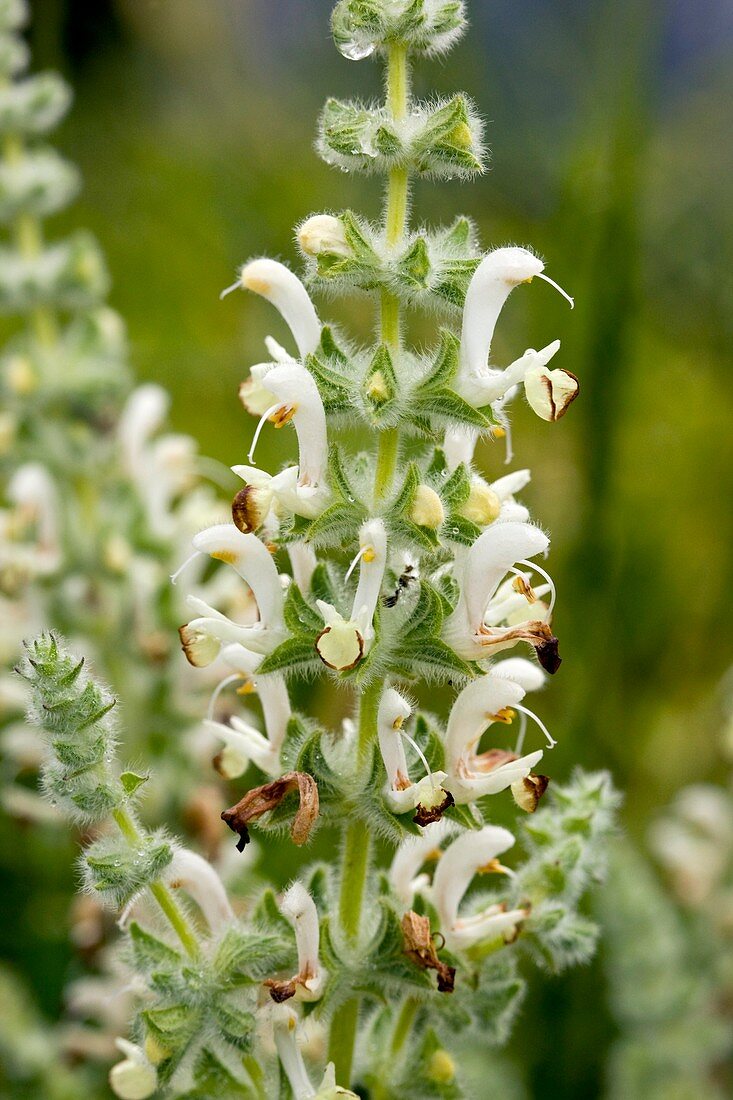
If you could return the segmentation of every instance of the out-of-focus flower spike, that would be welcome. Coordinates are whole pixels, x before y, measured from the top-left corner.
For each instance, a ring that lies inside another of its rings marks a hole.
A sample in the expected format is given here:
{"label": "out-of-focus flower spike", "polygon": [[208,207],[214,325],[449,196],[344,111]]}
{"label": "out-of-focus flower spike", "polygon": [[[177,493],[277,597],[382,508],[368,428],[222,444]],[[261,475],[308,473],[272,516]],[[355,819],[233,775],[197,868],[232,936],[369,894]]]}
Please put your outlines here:
{"label": "out-of-focus flower spike", "polygon": [[117,435],[125,464],[130,476],[137,480],[148,475],[145,460],[147,451],[146,445],[156,432],[164,425],[170,405],[170,396],[162,387],[152,383],[147,383],[136,388],[128,399],[120,417],[117,429]]}
{"label": "out-of-focus flower spike", "polygon": [[198,905],[208,925],[212,935],[217,935],[228,924],[234,920],[234,914],[224,887],[217,873],[208,861],[196,853],[188,849],[179,848],[175,850],[172,861],[166,872],[166,878],[171,889],[183,889]]}
{"label": "out-of-focus flower spike", "polygon": [[235,284],[222,293],[222,297],[239,286],[258,294],[270,301],[281,314],[291,331],[297,345],[300,359],[316,351],[320,341],[321,325],[312,302],[301,280],[283,264],[268,258],[260,258],[252,261],[243,267]]}

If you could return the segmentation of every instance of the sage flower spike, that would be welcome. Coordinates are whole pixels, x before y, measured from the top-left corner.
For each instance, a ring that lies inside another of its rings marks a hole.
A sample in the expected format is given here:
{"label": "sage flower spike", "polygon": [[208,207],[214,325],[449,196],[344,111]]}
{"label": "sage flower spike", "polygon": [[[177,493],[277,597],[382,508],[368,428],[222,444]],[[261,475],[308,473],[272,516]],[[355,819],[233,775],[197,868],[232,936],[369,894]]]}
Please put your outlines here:
{"label": "sage flower spike", "polygon": [[259,258],[248,263],[241,269],[237,282],[222,292],[221,298],[239,287],[257,293],[272,303],[282,316],[292,333],[301,359],[314,352],[320,343],[321,327],[316,311],[305,287],[299,278],[283,264],[268,258]]}
{"label": "sage flower spike", "polygon": [[519,561],[532,566],[525,560],[547,551],[550,541],[540,529],[530,524],[511,522],[493,524],[482,533],[457,567],[460,596],[454,610],[444,623],[443,637],[459,656],[473,660],[490,656],[523,640],[533,646],[542,665],[549,672],[557,671],[560,662],[556,641],[545,619],[523,619],[503,625],[510,613],[516,610],[514,600],[529,607],[524,595],[517,593],[508,601],[501,601],[500,612],[496,614],[493,602],[502,579]]}
{"label": "sage flower spike", "polygon": [[469,915],[461,916],[459,910],[460,904],[474,876],[480,873],[507,871],[498,861],[498,857],[514,845],[514,837],[508,830],[495,826],[487,826],[479,830],[463,832],[445,851],[437,866],[433,880],[432,901],[438,913],[447,948],[452,951],[465,949],[479,943],[501,937],[508,939],[514,938],[518,927],[529,915],[528,909],[507,910],[502,904],[496,904]]}
{"label": "sage flower spike", "polygon": [[226,891],[216,871],[206,859],[189,849],[179,848],[174,851],[173,858],[166,871],[166,879],[171,889],[183,889],[198,905],[208,925],[211,934],[216,935],[235,919]]}
{"label": "sage flower spike", "polygon": [[550,283],[573,304],[572,299],[543,273],[544,263],[528,250],[516,247],[494,249],[485,256],[471,279],[466,296],[463,316],[459,372],[455,387],[459,394],[476,407],[499,401],[513,385],[523,381],[526,371],[546,357],[545,363],[557,350],[560,343],[555,342],[539,353],[531,350],[505,370],[488,367],[488,361],[496,323],[508,296],[515,287],[538,277]]}
{"label": "sage flower spike", "polygon": [[387,774],[387,782],[384,789],[384,798],[389,809],[398,814],[419,808],[421,819],[426,814],[437,818],[453,802],[441,785],[446,776],[445,772],[440,771],[433,773],[415,742],[409,739],[422,758],[427,774],[417,783],[410,780],[403,740],[403,724],[411,714],[411,708],[405,699],[393,688],[387,688],[381,698],[378,713],[377,725],[379,745]]}
{"label": "sage flower spike", "polygon": [[353,569],[359,562],[359,580],[354,598],[350,620],[346,619],[331,605],[321,600],[315,601],[324,619],[325,627],[316,640],[316,649],[322,661],[330,668],[341,671],[353,668],[368,651],[374,638],[373,620],[379,599],[386,565],[387,545],[386,527],[381,519],[372,519],[363,524],[360,530],[360,549],[352,564]]}
{"label": "sage flower spike", "polygon": [[443,784],[458,804],[470,803],[484,796],[499,793],[526,777],[542,758],[543,752],[539,750],[519,758],[512,752],[494,749],[481,753],[477,751],[484,731],[493,723],[510,723],[526,691],[515,681],[488,673],[467,685],[456,698],[450,714],[445,736],[446,767],[449,774]]}

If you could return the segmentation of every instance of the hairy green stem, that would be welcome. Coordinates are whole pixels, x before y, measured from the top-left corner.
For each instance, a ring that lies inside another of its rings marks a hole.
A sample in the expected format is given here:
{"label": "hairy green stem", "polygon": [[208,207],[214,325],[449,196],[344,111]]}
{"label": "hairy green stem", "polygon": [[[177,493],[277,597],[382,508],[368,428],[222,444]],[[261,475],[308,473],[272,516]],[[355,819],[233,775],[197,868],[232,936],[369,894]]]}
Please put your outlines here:
{"label": "hairy green stem", "polygon": [[[370,854],[371,838],[368,826],[360,821],[351,821],[345,829],[339,902],[339,921],[346,939],[353,944],[357,944]],[[359,996],[355,996],[345,1003],[332,1019],[329,1043],[329,1060],[334,1061],[337,1083],[349,1088],[360,1006]],[[384,218],[385,241],[388,249],[396,249],[404,239],[409,201],[409,172],[404,166],[390,170],[387,187]],[[395,43],[389,49],[386,78],[388,110],[397,121],[405,118],[409,103],[409,60],[406,45]],[[391,427],[379,434],[374,490],[375,505],[388,494],[393,484],[399,449],[399,430]],[[381,682],[375,681],[362,693],[359,717],[358,758],[360,767],[369,761],[368,751],[376,738],[378,706],[382,688]],[[400,305],[398,299],[387,291],[382,291],[379,336],[396,359],[399,355],[401,344]]]}
{"label": "hairy green stem", "polygon": [[[193,959],[198,958],[200,951],[198,942],[195,935],[168,888],[159,880],[150,885],[151,893],[179,938],[187,954]],[[129,813],[124,808],[119,808],[113,811],[113,817],[124,837],[132,844],[138,844],[141,839],[141,835]]]}
{"label": "hairy green stem", "polygon": [[390,1051],[392,1055],[396,1055],[402,1048],[408,1036],[418,1010],[419,1004],[417,1000],[413,998],[407,998],[404,1002],[396,1022],[395,1027],[390,1046]]}
{"label": "hairy green stem", "polygon": [[[395,249],[402,240],[406,229],[409,195],[409,173],[405,167],[396,167],[389,172],[385,209],[385,241],[388,249]],[[397,120],[403,119],[407,112],[409,100],[409,65],[406,46],[394,43],[389,50],[387,72],[387,105],[393,117]],[[399,446],[399,433],[397,428],[390,428],[380,433],[375,484],[375,502],[379,502],[389,492],[394,478]],[[401,339],[400,308],[398,299],[385,289],[381,296],[380,338],[395,356],[399,354]]]}

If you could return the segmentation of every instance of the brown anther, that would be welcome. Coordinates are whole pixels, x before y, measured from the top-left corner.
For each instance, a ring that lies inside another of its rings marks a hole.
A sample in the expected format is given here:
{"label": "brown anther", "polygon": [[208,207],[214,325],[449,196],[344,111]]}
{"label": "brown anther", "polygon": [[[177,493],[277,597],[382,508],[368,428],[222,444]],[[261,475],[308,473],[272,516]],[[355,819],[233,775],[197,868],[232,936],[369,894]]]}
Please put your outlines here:
{"label": "brown anther", "polygon": [[279,805],[288,794],[297,790],[299,795],[299,808],[295,814],[291,828],[291,836],[294,843],[299,846],[306,842],[319,813],[319,800],[317,784],[311,775],[303,772],[291,772],[274,781],[251,790],[234,806],[224,811],[221,816],[226,823],[240,838],[237,847],[241,852],[250,840],[248,824]]}
{"label": "brown anther", "polygon": [[297,410],[297,405],[283,405],[276,410],[269,418],[270,422],[274,425],[275,428],[280,428],[289,423]]}
{"label": "brown anther", "polygon": [[416,808],[416,813],[412,820],[416,824],[422,828],[426,827],[429,824],[440,820],[447,809],[456,803],[453,796],[450,792],[445,792],[445,797],[442,802],[434,806],[426,807],[419,802]]}
{"label": "brown anther", "polygon": [[411,782],[408,776],[407,776],[399,770],[395,778],[394,789],[397,790],[406,790],[411,786]]}
{"label": "brown anther", "polygon": [[530,773],[529,775],[511,785],[512,794],[518,807],[528,813],[534,813],[550,782],[549,778],[543,775],[537,775]]}
{"label": "brown anther", "polygon": [[523,575],[516,575],[512,582],[512,589],[523,596],[531,605],[537,601],[537,595],[527,580]]}
{"label": "brown anther", "polygon": [[403,951],[410,961],[423,970],[434,969],[437,973],[437,987],[440,992],[453,992],[455,981],[455,969],[442,962],[438,957],[431,932],[429,919],[411,910],[404,914],[401,923],[403,938]]}
{"label": "brown anther", "polygon": [[487,715],[488,719],[493,722],[499,722],[505,724],[511,724],[516,716],[516,712],[512,708],[507,706],[492,714]]}

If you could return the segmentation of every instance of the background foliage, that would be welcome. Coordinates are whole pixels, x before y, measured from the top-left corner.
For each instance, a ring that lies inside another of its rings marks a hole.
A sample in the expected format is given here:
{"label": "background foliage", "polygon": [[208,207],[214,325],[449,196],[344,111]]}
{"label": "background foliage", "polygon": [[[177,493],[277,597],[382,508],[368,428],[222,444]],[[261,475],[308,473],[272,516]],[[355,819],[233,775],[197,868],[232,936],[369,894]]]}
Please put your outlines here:
{"label": "background foliage", "polygon": [[[550,294],[511,298],[494,349],[502,364],[557,335],[564,341],[563,365],[580,375],[584,392],[559,430],[517,408],[514,427],[534,476],[526,501],[553,535],[552,570],[563,598],[557,624],[566,664],[540,712],[561,740],[553,758],[554,774],[567,776],[573,763],[611,768],[626,796],[626,826],[636,840],[682,782],[718,776],[716,684],[730,661],[727,596],[733,579],[733,391],[731,387],[733,228],[728,107],[733,83],[733,15],[724,0],[474,1],[472,35],[444,62],[424,66],[416,90],[466,88],[490,121],[488,137],[497,150],[490,173],[458,195],[438,185],[418,184],[415,199],[422,217],[449,220],[454,206],[476,218],[484,246],[513,242],[537,247],[553,275],[577,297],[576,313],[559,313]],[[199,438],[202,451],[228,464],[243,460],[252,423],[236,401],[237,385],[261,355],[259,336],[274,316],[254,295],[216,299],[237,264],[258,253],[296,259],[289,229],[313,209],[347,206],[373,214],[380,200],[376,182],[347,180],[312,155],[315,121],[324,96],[376,92],[376,68],[343,61],[326,36],[331,0],[96,0],[35,0],[32,29],[36,68],[59,67],[76,87],[77,106],[59,134],[60,147],[85,175],[83,198],[53,228],[89,227],[101,240],[115,281],[112,303],[128,321],[136,370],[173,390],[175,427]],[[567,978],[536,985],[510,1053],[528,1075],[530,1094],[570,1097],[598,1095],[614,1026],[605,1012],[602,962]],[[27,973],[45,1011],[54,1016],[68,971],[65,899],[73,872],[66,838],[17,845],[7,858],[9,889],[3,899],[3,953]],[[24,889],[24,868],[41,861],[49,893],[29,897]],[[366,332],[372,318],[338,305],[332,313]],[[489,468],[501,474],[503,453],[496,444]],[[414,336],[431,333],[429,318]]]}

